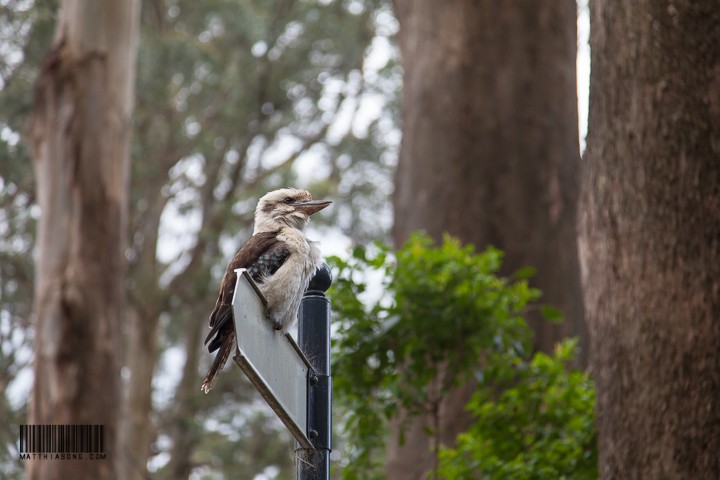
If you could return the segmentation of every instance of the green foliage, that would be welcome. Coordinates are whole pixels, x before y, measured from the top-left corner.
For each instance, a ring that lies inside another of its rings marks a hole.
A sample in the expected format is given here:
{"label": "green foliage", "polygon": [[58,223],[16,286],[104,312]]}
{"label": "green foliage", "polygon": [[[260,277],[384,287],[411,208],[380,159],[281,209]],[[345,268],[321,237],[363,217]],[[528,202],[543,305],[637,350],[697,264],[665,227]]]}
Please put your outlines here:
{"label": "green foliage", "polygon": [[458,436],[456,449],[443,449],[440,456],[440,477],[452,480],[479,479],[518,480],[597,479],[597,466],[594,386],[587,373],[568,370],[568,363],[573,359],[577,344],[576,340],[567,340],[557,345],[553,356],[537,352],[529,363],[519,358],[501,358],[485,378],[467,406],[476,419],[469,431]]}
{"label": "green foliage", "polygon": [[[338,326],[334,371],[335,388],[348,414],[346,429],[353,442],[350,465],[345,470],[345,478],[374,478],[370,473],[381,461],[376,450],[383,443],[385,422],[396,415],[399,406],[413,414],[432,413],[447,390],[466,380],[486,352],[511,352],[513,356],[527,350],[530,340],[521,314],[527,303],[540,295],[528,286],[526,280],[509,281],[495,275],[501,264],[501,253],[493,248],[477,255],[472,246],[461,246],[459,242],[448,237],[436,248],[426,236],[415,235],[389,262],[389,251],[380,245],[372,256],[361,246],[354,250],[352,259],[346,262],[336,258],[332,260],[338,271],[332,293]],[[369,288],[359,274],[368,268],[378,270],[382,280],[375,288],[386,295],[366,310],[359,297]]]}
{"label": "green foliage", "polygon": [[[593,465],[591,442],[593,435],[593,387],[585,375],[564,370],[574,351],[573,343],[563,344],[552,358],[538,353],[529,361],[531,333],[523,317],[530,303],[538,299],[541,292],[528,286],[527,279],[534,272],[526,268],[509,278],[498,277],[503,254],[492,247],[481,253],[447,236],[438,247],[428,237],[416,234],[393,256],[385,246],[378,245],[370,251],[356,246],[350,260],[330,259],[337,271],[331,295],[338,327],[334,347],[333,377],[338,404],[345,414],[345,431],[349,444],[342,476],[346,479],[383,479],[381,468],[388,421],[397,417],[400,408],[411,415],[426,415],[437,420],[439,402],[452,388],[473,378],[479,380],[479,388],[468,408],[475,414],[494,407],[498,424],[489,427],[479,423],[459,438],[458,450],[443,450],[443,475],[457,479],[492,471],[476,459],[477,444],[496,446],[509,453],[516,429],[527,444],[517,443],[522,452],[531,445],[535,456],[515,460],[527,471],[575,472],[580,466]],[[503,462],[508,459],[497,453],[483,462]],[[434,438],[435,424],[426,425],[428,435]],[[362,301],[373,294],[380,297],[366,305]],[[515,422],[503,426],[501,413]],[[556,319],[558,312],[548,308],[545,314]],[[545,476],[511,477],[515,478],[551,478]],[[436,456],[441,452],[436,440]]]}

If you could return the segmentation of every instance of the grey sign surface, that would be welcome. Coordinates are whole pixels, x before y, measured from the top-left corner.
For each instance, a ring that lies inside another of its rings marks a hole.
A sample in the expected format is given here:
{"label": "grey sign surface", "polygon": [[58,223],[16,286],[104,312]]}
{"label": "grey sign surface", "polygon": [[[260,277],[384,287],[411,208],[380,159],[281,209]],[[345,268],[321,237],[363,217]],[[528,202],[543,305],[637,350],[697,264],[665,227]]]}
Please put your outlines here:
{"label": "grey sign surface", "polygon": [[307,416],[307,375],[310,367],[291,335],[274,330],[265,313],[265,301],[245,269],[236,269],[237,281],[233,299],[233,308],[237,345],[234,360],[299,443],[306,448],[313,448],[306,434]]}

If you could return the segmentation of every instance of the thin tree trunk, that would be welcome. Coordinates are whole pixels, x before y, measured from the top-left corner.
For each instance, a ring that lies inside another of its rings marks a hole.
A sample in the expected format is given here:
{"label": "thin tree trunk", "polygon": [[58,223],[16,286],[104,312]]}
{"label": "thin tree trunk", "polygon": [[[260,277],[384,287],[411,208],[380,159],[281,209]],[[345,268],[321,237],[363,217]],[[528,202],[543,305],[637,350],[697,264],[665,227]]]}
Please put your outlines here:
{"label": "thin tree trunk", "polygon": [[592,351],[591,362],[597,386],[600,475],[603,479],[628,478],[696,479],[720,478],[720,243],[720,4],[682,0],[671,2],[591,2],[591,40],[592,62],[588,148],[582,174],[581,256]]}
{"label": "thin tree trunk", "polygon": [[166,201],[158,185],[148,198],[149,207],[136,233],[142,235],[143,245],[131,276],[132,284],[130,288],[131,302],[126,311],[125,322],[126,334],[125,365],[128,377],[124,383],[123,416],[119,429],[122,460],[119,475],[119,480],[144,480],[148,477],[147,466],[153,433],[152,416],[152,381],[160,352],[158,342],[160,313],[164,304],[164,299],[158,285],[158,264],[156,256],[160,218]]}
{"label": "thin tree trunk", "polygon": [[123,480],[144,480],[148,478],[147,463],[150,453],[153,428],[151,415],[152,409],[152,380],[159,354],[158,341],[158,326],[159,316],[155,315],[145,316],[133,307],[128,307],[124,320],[128,323],[126,365],[129,377],[125,385],[125,393],[123,409],[123,417],[120,423],[120,438],[122,460],[119,478]]}
{"label": "thin tree trunk", "polygon": [[[548,325],[533,318],[536,348],[549,351],[559,339],[573,334],[584,338],[583,310],[576,242],[577,171],[579,160],[576,85],[576,3],[572,0],[546,0],[541,2],[474,0],[394,0],[400,24],[399,38],[404,70],[403,109],[403,138],[396,182],[394,240],[399,245],[413,230],[422,229],[438,239],[445,231],[481,248],[491,244],[506,251],[505,274],[530,265],[539,271],[532,283],[544,292],[544,301],[563,310],[567,319],[560,325]],[[419,425],[413,425],[405,446],[392,446],[388,456],[388,478],[417,480],[431,467],[428,440]],[[469,417],[463,409],[471,387],[450,395],[441,407],[441,442],[451,445],[457,433],[467,428]]]}
{"label": "thin tree trunk", "polygon": [[186,327],[185,336],[186,340],[185,344],[186,358],[181,380],[176,391],[177,402],[175,411],[173,413],[172,444],[171,459],[168,466],[170,474],[169,478],[188,478],[194,466],[191,460],[191,454],[198,441],[198,427],[195,420],[198,410],[203,395],[197,385],[200,356],[203,338],[206,328],[204,322],[188,321]]}
{"label": "thin tree trunk", "polygon": [[41,211],[38,229],[38,256],[36,266],[36,292],[35,379],[29,417],[30,424],[99,424],[105,426],[107,460],[54,461],[40,460],[28,462],[28,475],[30,479],[115,478],[117,418],[120,407],[120,321],[123,312],[125,269],[124,255],[130,122],[133,93],[138,14],[138,2],[129,0],[99,2],[65,0],[61,6],[53,50],[45,61],[35,89],[35,107],[30,126],[30,133]]}

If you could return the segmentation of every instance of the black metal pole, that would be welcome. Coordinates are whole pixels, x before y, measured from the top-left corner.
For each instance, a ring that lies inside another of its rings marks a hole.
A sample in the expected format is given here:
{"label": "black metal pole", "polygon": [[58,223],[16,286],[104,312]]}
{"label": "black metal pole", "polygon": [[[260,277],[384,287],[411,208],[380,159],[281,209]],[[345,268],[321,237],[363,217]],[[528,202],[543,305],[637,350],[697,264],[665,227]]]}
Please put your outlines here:
{"label": "black metal pole", "polygon": [[311,450],[298,447],[297,455],[296,480],[329,480],[331,443],[332,413],[332,381],[330,367],[330,303],[324,293],[330,286],[332,279],[331,270],[324,263],[316,272],[302,301],[299,314],[298,344],[314,369],[308,373],[307,393],[308,397],[307,434],[315,449]]}

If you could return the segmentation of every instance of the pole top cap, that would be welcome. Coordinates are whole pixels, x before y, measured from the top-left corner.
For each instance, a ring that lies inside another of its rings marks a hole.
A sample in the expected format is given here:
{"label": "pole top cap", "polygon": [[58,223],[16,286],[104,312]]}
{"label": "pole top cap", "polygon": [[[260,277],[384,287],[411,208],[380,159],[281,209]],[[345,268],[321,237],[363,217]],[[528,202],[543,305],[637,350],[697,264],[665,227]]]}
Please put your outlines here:
{"label": "pole top cap", "polygon": [[327,264],[323,262],[317,269],[314,276],[311,278],[307,291],[316,291],[325,292],[330,286],[332,282],[332,273],[330,268]]}

